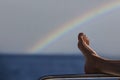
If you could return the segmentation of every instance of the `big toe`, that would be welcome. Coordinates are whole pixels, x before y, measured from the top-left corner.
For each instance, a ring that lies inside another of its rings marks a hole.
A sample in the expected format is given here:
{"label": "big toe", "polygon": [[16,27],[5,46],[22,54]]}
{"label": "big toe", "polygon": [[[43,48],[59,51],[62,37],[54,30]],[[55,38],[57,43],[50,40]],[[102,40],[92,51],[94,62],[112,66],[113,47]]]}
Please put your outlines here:
{"label": "big toe", "polygon": [[81,38],[82,35],[83,37],[84,33],[79,33],[78,38],[79,41]]}

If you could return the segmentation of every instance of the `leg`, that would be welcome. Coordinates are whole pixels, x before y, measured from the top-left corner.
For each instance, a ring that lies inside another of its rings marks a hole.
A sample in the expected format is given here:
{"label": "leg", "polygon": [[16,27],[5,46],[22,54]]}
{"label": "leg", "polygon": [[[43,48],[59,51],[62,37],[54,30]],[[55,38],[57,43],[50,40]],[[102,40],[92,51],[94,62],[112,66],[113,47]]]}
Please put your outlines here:
{"label": "leg", "polygon": [[78,47],[81,51],[85,57],[86,62],[85,65],[85,73],[96,73],[94,74],[99,73],[100,74],[101,73],[112,74],[113,75],[120,76],[120,61],[106,60],[97,55],[95,51],[89,46],[89,41],[85,34],[84,33],[80,33],[78,37]]}

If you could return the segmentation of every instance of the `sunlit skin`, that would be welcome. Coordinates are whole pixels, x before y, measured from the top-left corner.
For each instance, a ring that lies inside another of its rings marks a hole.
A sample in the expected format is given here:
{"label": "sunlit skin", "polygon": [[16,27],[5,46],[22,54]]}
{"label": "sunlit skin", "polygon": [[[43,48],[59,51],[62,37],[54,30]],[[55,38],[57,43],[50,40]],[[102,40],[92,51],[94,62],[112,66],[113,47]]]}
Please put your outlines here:
{"label": "sunlit skin", "polygon": [[88,74],[102,74],[100,73],[115,75],[116,76],[120,76],[120,60],[110,60],[102,58],[90,47],[90,42],[87,36],[83,33],[79,33],[78,38],[78,47],[81,51],[83,54],[85,58],[85,73]]}

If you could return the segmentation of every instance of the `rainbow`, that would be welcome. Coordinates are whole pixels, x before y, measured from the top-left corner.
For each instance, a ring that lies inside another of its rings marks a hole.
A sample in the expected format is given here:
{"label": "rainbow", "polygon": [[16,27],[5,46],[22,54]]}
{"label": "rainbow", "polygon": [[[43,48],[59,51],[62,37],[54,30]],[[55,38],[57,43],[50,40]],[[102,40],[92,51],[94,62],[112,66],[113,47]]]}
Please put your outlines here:
{"label": "rainbow", "polygon": [[79,27],[83,24],[84,24],[89,21],[97,17],[102,16],[102,15],[110,12],[115,9],[119,9],[120,8],[120,0],[119,1],[117,0],[113,1],[115,2],[109,2],[111,3],[104,4],[94,9],[89,11],[82,15],[81,15],[74,19],[62,25],[58,28],[56,29],[52,32],[48,34],[45,38],[38,40],[39,41],[35,43],[35,45],[28,49],[27,48],[27,52],[32,53],[37,53],[39,52],[52,43],[66,33],[73,29],[77,27]]}

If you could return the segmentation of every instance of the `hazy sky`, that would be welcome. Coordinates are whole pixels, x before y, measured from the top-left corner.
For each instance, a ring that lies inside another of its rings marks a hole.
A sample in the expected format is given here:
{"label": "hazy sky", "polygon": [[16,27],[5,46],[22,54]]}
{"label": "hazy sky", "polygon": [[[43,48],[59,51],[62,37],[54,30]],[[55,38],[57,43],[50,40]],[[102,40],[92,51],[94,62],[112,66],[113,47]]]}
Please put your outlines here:
{"label": "hazy sky", "polygon": [[[1,52],[10,53],[25,53],[39,41],[43,39],[53,31],[54,31],[61,26],[60,25],[64,24],[72,20],[76,17],[84,14],[89,11],[94,9],[104,4],[108,4],[108,3],[113,1],[113,2],[118,0],[0,0],[0,50]],[[42,53],[46,54],[51,53],[63,53],[67,54],[74,53],[78,53],[79,51],[77,47],[77,36],[79,32],[83,32],[87,34],[91,41],[91,46],[100,54],[109,55],[120,55],[120,27],[120,8],[119,8],[99,17],[96,18],[84,24],[80,27],[65,34],[61,38],[45,48],[45,49],[37,53]]]}

